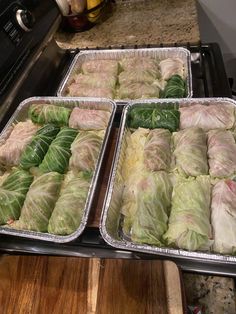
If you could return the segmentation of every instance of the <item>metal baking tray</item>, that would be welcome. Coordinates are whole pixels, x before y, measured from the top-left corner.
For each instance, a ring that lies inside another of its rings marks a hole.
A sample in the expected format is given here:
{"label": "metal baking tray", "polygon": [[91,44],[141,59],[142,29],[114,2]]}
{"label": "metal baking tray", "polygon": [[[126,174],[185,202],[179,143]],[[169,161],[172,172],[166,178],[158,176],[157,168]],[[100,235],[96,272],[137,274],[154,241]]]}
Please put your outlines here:
{"label": "metal baking tray", "polygon": [[93,176],[92,177],[82,218],[79,228],[73,233],[69,235],[63,236],[46,233],[24,230],[11,229],[7,227],[0,226],[0,234],[5,234],[28,238],[61,243],[69,242],[77,238],[83,231],[87,223],[90,210],[97,185],[102,162],[108,140],[112,125],[116,109],[116,105],[112,100],[93,98],[79,98],[37,97],[29,98],[20,103],[20,104],[0,134],[0,141],[6,140],[9,134],[9,130],[14,122],[26,121],[28,114],[28,110],[31,104],[51,104],[71,108],[78,107],[86,109],[105,110],[110,112],[110,118],[108,126],[106,130],[102,145]]}
{"label": "metal baking tray", "polygon": [[116,147],[115,154],[109,179],[108,187],[105,198],[102,213],[100,224],[100,231],[103,238],[106,242],[115,248],[146,253],[150,253],[164,257],[168,257],[174,260],[185,260],[188,264],[188,261],[195,261],[195,263],[204,262],[227,264],[232,262],[236,264],[236,256],[219,254],[199,251],[189,251],[181,249],[175,249],[168,247],[162,247],[162,248],[149,245],[135,243],[123,236],[120,226],[121,215],[120,214],[120,210],[122,199],[123,182],[120,174],[125,155],[127,145],[126,136],[128,128],[127,121],[131,108],[141,106],[155,108],[155,103],[159,105],[162,103],[163,107],[169,103],[174,103],[179,104],[179,107],[190,106],[196,104],[201,104],[208,105],[213,103],[218,105],[225,104],[236,106],[236,101],[228,98],[196,98],[194,99],[163,99],[155,102],[151,100],[145,101],[132,102],[124,108],[121,120],[121,124]]}
{"label": "metal baking tray", "polygon": [[[79,72],[81,69],[82,63],[88,60],[110,59],[114,59],[119,60],[124,57],[150,57],[157,58],[161,60],[171,57],[177,57],[181,59],[184,63],[185,72],[186,76],[187,90],[187,98],[192,97],[193,92],[192,89],[192,81],[191,62],[191,58],[190,53],[187,49],[183,48],[174,47],[172,48],[154,48],[132,49],[121,49],[99,50],[92,50],[79,52],[75,57],[69,69],[61,83],[58,90],[57,94],[59,97],[63,96],[67,96],[67,88],[71,83],[76,72]],[[114,100],[120,104],[126,104],[131,99],[116,99]],[[150,99],[155,99],[154,97]]]}

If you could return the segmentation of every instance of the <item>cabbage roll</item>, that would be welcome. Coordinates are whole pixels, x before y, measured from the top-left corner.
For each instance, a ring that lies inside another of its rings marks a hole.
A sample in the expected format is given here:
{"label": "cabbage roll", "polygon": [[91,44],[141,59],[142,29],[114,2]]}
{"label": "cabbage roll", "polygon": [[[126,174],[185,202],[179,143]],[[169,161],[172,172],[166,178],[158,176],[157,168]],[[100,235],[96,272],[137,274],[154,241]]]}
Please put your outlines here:
{"label": "cabbage roll", "polygon": [[60,129],[58,126],[51,124],[47,124],[37,131],[31,142],[32,143],[29,143],[21,156],[20,161],[20,166],[24,169],[28,169],[32,167],[37,166],[41,163],[51,143],[56,136]]}
{"label": "cabbage roll", "polygon": [[169,80],[173,75],[178,75],[182,78],[184,78],[184,64],[182,60],[178,58],[169,58],[162,60],[159,64],[160,69],[162,78],[165,80]]}
{"label": "cabbage roll", "polygon": [[111,88],[107,87],[103,87],[97,88],[91,87],[88,85],[83,85],[79,83],[72,83],[72,84],[68,86],[68,96],[77,97],[75,96],[82,97],[90,97],[109,98],[113,98],[113,91]]}
{"label": "cabbage roll", "polygon": [[177,180],[173,190],[172,199],[172,207],[169,222],[168,231],[165,233],[164,238],[168,244],[179,248],[193,251],[198,250],[208,250],[212,243],[212,237],[210,219],[211,184],[209,176],[199,176],[199,177],[180,180]]}
{"label": "cabbage roll", "polygon": [[192,128],[186,129],[178,132],[174,134],[173,138],[174,142],[174,146],[175,148],[173,154],[176,160],[176,166],[179,173],[188,176],[196,176],[201,175],[208,174],[207,151],[207,137],[205,133],[201,128],[194,127]]}
{"label": "cabbage roll", "polygon": [[78,229],[80,225],[83,214],[88,192],[90,185],[91,175],[88,173],[83,173],[83,172],[75,176],[69,172],[66,177],[64,186],[61,191],[60,196],[57,201],[49,222],[48,228],[48,232],[53,234],[64,235],[68,235],[72,233]]}
{"label": "cabbage roll", "polygon": [[74,108],[71,114],[69,122],[69,126],[76,129],[87,130],[99,130],[106,129],[107,126],[110,118],[110,112],[102,110],[85,109],[81,109],[77,107],[75,108]]}
{"label": "cabbage roll", "polygon": [[218,253],[235,254],[236,252],[236,195],[236,182],[229,179],[218,181],[218,183],[213,187],[212,195],[211,212],[211,219],[213,230],[214,239],[213,250]]}
{"label": "cabbage roll", "polygon": [[167,170],[169,169],[171,160],[171,134],[169,130],[163,129],[155,129],[150,131],[149,135],[147,137],[146,142],[144,148],[144,162],[147,168],[148,169],[152,171]]}
{"label": "cabbage roll", "polygon": [[58,172],[62,174],[64,174],[67,169],[71,155],[71,145],[75,138],[78,132],[74,129],[66,127],[63,127],[52,142],[42,162],[39,166],[39,169],[43,172],[48,172],[53,171]]}
{"label": "cabbage roll", "polygon": [[124,71],[120,73],[119,78],[119,83],[122,85],[126,85],[130,83],[138,82],[152,84],[157,77],[157,72],[154,70],[137,69],[136,70],[135,68],[128,71]]}
{"label": "cabbage roll", "polygon": [[29,116],[31,120],[35,123],[42,124],[50,123],[55,124],[61,126],[67,126],[71,112],[71,109],[59,106],[48,104],[34,104],[30,106],[29,112]]}
{"label": "cabbage roll", "polygon": [[71,149],[72,155],[69,162],[69,168],[73,170],[88,171],[92,171],[96,168],[95,167],[98,157],[102,143],[103,139],[94,132],[80,132],[77,136],[73,143],[72,142]]}
{"label": "cabbage roll", "polygon": [[235,140],[231,131],[227,131],[218,129],[220,130],[212,130],[208,132],[208,156],[209,168],[210,166],[209,172],[211,176],[216,177],[222,178],[224,177],[233,175],[236,171],[236,145]]}
{"label": "cabbage roll", "polygon": [[153,129],[158,128],[163,128],[167,129],[172,132],[176,131],[179,127],[179,121],[180,113],[178,110],[174,109],[164,109],[158,108],[154,109],[150,108],[141,108],[137,107],[131,110],[130,119],[130,127],[132,128],[136,128],[140,127]]}
{"label": "cabbage roll", "polygon": [[152,71],[154,70],[158,75],[158,64],[156,60],[152,58],[148,57],[126,57],[121,60],[121,66],[124,71],[129,71],[127,72],[134,70],[141,69],[145,71]]}
{"label": "cabbage roll", "polygon": [[[128,195],[124,188],[125,198],[122,200],[129,203],[130,216],[126,217],[129,219],[131,228],[131,240],[138,243],[143,243],[162,246],[162,235],[166,232],[167,228],[168,215],[169,213],[171,202],[171,196],[172,188],[170,180],[167,173],[163,172],[157,172],[155,173],[143,173],[137,181],[133,184],[134,188],[130,190],[130,195]],[[124,224],[128,222],[124,220]],[[133,190],[136,193],[132,193]],[[128,230],[124,230],[125,233]]]}
{"label": "cabbage roll", "polygon": [[118,62],[115,60],[101,60],[97,59],[95,60],[88,60],[82,63],[82,72],[86,74],[89,73],[103,73],[103,72],[111,74],[115,76],[117,75],[118,71]]}
{"label": "cabbage roll", "polygon": [[123,99],[129,99],[148,98],[158,98],[159,96],[159,89],[156,85],[152,85],[145,83],[139,82],[135,82],[133,83],[132,82],[125,84],[121,84],[119,89],[118,92],[118,98]]}
{"label": "cabbage roll", "polygon": [[234,112],[234,108],[233,106],[221,104],[222,105],[215,105],[213,104],[208,106],[199,104],[194,105],[180,108],[181,115],[180,116],[180,128],[183,129],[196,126],[201,128],[206,131],[213,129],[229,129],[233,127],[235,121]]}
{"label": "cabbage roll", "polygon": [[161,97],[164,98],[181,98],[185,97],[186,92],[185,81],[178,75],[173,75],[168,81],[163,92],[161,92]]}
{"label": "cabbage roll", "polygon": [[35,178],[31,185],[26,197],[21,213],[19,220],[11,224],[12,228],[30,230],[41,232],[47,232],[49,219],[51,215],[59,195],[61,184],[63,177],[62,175],[56,172],[50,172]]}
{"label": "cabbage roll", "polygon": [[115,87],[117,78],[113,74],[105,73],[101,72],[101,73],[78,74],[74,77],[74,81],[78,84],[83,85],[88,85],[89,87],[98,88],[109,88],[114,89]]}
{"label": "cabbage roll", "polygon": [[0,188],[0,224],[4,224],[11,223],[15,220],[19,218],[21,209],[23,205],[26,195],[31,184],[33,180],[33,176],[29,173],[23,170],[17,169],[13,169],[7,177],[3,182]]}
{"label": "cabbage roll", "polygon": [[14,127],[10,135],[2,146],[0,146],[0,164],[4,166],[15,166],[19,164],[20,158],[21,155],[27,145],[31,142],[32,138],[38,130],[38,126],[34,124],[29,120],[28,121],[22,122],[17,123]]}

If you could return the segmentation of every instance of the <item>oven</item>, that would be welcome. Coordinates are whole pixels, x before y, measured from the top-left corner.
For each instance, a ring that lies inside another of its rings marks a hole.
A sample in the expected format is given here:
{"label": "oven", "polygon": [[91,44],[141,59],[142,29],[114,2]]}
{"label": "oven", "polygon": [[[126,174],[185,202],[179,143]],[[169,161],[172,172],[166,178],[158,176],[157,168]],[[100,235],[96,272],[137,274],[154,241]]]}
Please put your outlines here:
{"label": "oven", "polygon": [[[55,1],[51,0],[28,0],[8,1],[0,1],[1,16],[0,21],[0,38],[1,42],[0,57],[0,125],[1,131],[21,101],[32,96],[55,96],[59,86],[69,67],[75,55],[80,51],[79,47],[75,50],[62,50],[56,43],[53,37],[61,22],[60,12]],[[0,235],[0,250],[2,254],[32,254],[110,258],[147,259],[157,258],[156,256],[116,249],[109,246],[102,238],[99,232],[99,221],[110,170],[123,106],[118,106],[112,128],[99,180],[99,185],[96,191],[89,219],[88,225],[82,235],[73,242],[62,244],[27,239],[6,235]],[[216,43],[191,45],[187,43],[183,46],[191,52],[191,64],[193,80],[193,97],[232,97],[232,93],[228,82],[220,49]],[[229,263],[227,268],[217,262],[190,260],[179,258],[174,261],[184,270],[204,273],[227,274],[235,274],[235,265]],[[140,47],[136,46],[106,47],[96,47],[96,49],[115,49],[164,47],[161,43],[154,46],[149,45]],[[178,42],[173,45],[179,47]]]}

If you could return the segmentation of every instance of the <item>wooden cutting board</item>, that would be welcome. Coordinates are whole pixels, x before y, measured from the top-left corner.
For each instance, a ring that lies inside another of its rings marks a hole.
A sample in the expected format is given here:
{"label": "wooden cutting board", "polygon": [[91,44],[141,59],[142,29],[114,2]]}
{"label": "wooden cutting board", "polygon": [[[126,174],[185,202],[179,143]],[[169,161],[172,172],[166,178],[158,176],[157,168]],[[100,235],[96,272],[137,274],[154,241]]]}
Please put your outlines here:
{"label": "wooden cutting board", "polygon": [[155,314],[183,314],[183,308],[180,277],[178,268],[174,263],[167,261],[150,261],[111,259],[94,259],[45,256],[1,256],[0,261],[0,312],[4,314],[39,314],[43,313],[64,314],[90,314],[94,313],[105,314]]}

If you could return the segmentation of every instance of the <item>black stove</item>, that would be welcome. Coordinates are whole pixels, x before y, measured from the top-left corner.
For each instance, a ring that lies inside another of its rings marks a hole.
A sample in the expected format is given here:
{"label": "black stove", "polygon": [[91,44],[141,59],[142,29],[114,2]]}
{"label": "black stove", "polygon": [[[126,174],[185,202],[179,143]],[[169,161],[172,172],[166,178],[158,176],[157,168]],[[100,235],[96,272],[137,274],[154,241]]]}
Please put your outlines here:
{"label": "black stove", "polygon": [[[21,101],[32,96],[52,96],[56,95],[57,90],[74,57],[81,50],[64,50],[58,47],[53,37],[54,33],[58,29],[61,19],[58,8],[53,0],[37,1],[0,1],[1,16],[0,21],[0,38],[1,42],[0,61],[0,130],[5,125]],[[0,235],[0,252],[4,254],[38,254],[72,256],[110,258],[150,259],[158,257],[150,255],[114,249],[105,243],[100,234],[98,228],[87,227],[81,236],[76,240],[67,244],[58,244],[36,240],[25,239],[4,235]],[[233,97],[229,86],[220,49],[216,43],[191,45],[189,43],[178,45],[177,43],[173,45],[187,48],[191,53],[191,61],[193,85],[193,97]],[[184,270],[189,271],[234,275],[236,271],[234,264],[228,264],[227,268],[217,262],[191,261],[175,258],[175,262]],[[108,47],[97,47],[94,49],[115,49],[164,47],[160,45]],[[113,128],[118,128],[123,106],[118,106]]]}

